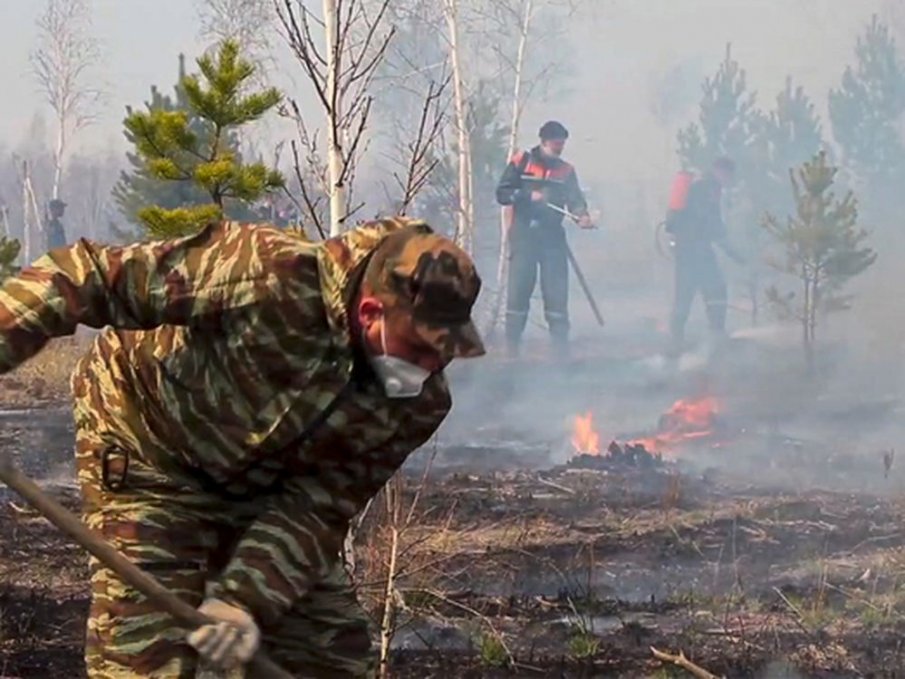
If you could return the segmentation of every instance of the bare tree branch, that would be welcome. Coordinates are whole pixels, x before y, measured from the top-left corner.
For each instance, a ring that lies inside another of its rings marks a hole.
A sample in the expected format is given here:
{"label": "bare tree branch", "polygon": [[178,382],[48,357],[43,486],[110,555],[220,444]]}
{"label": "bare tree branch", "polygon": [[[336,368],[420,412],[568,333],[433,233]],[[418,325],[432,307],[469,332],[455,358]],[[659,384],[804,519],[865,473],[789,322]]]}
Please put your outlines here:
{"label": "bare tree branch", "polygon": [[254,78],[262,86],[267,83],[269,72],[277,65],[271,47],[271,33],[275,26],[275,15],[272,0],[195,0],[200,26],[199,35],[202,39],[213,43],[212,47],[228,40],[236,41],[242,49],[243,53],[256,66]]}
{"label": "bare tree branch", "polygon": [[[390,0],[379,0],[374,13],[369,13],[364,0],[324,0],[324,15],[321,21],[315,18],[302,0],[273,0],[280,27],[280,33],[313,88],[322,110],[327,135],[324,162],[310,153],[306,154],[306,161],[317,160],[320,164],[309,172],[326,178],[325,191],[330,203],[330,234],[336,235],[345,223],[361,206],[352,207],[352,195],[358,161],[368,147],[366,134],[373,99],[369,91],[378,67],[384,58],[395,31],[393,27],[384,30]],[[322,28],[322,39],[316,38],[311,24],[317,20]],[[306,148],[311,139],[310,134],[299,138],[300,145]],[[294,107],[289,114],[299,123],[298,107]]]}
{"label": "bare tree branch", "polygon": [[[319,156],[316,135],[310,135],[305,124],[297,103],[293,100],[289,100],[288,104],[292,110],[290,116],[296,123],[299,140],[291,140],[290,146],[293,158],[293,167],[305,207],[302,211],[306,213],[322,238],[327,237],[324,228],[324,212],[321,206],[321,196],[316,196],[310,185],[312,179],[317,183],[322,191],[326,185],[326,169]],[[296,199],[287,190],[287,194],[297,207],[302,208]],[[305,157],[303,163],[299,149],[300,145],[304,149]]]}
{"label": "bare tree branch", "polygon": [[451,73],[441,83],[431,82],[425,95],[414,140],[407,144],[408,162],[404,181],[394,172],[394,177],[402,193],[396,212],[404,215],[419,192],[423,189],[439,162],[439,156],[429,154],[441,134],[446,121],[444,100],[444,95],[451,80]]}
{"label": "bare tree branch", "polygon": [[56,116],[57,136],[54,154],[54,175],[51,199],[59,199],[64,161],[71,135],[95,121],[102,93],[86,83],[91,70],[100,60],[100,45],[91,35],[90,8],[85,0],[48,0],[44,13],[37,19],[38,42],[30,57],[33,73],[46,99]]}

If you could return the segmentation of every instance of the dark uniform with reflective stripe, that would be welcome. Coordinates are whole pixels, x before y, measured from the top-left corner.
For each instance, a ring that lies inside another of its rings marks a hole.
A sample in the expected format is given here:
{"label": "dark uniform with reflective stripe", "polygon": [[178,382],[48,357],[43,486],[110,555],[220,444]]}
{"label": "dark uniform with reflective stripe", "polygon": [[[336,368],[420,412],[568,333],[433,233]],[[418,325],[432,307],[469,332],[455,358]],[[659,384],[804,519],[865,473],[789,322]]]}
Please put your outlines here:
{"label": "dark uniform with reflective stripe", "polygon": [[[501,205],[514,207],[509,239],[510,248],[506,324],[506,338],[510,350],[517,348],[526,325],[531,297],[535,287],[539,268],[546,320],[555,345],[563,350],[567,344],[569,329],[568,304],[568,258],[565,232],[562,225],[563,215],[545,204],[550,203],[580,216],[587,212],[587,206],[573,166],[559,158],[546,156],[538,146],[529,151],[516,154],[508,165],[497,187],[496,196]],[[532,202],[531,194],[534,189],[544,192],[544,200]]]}

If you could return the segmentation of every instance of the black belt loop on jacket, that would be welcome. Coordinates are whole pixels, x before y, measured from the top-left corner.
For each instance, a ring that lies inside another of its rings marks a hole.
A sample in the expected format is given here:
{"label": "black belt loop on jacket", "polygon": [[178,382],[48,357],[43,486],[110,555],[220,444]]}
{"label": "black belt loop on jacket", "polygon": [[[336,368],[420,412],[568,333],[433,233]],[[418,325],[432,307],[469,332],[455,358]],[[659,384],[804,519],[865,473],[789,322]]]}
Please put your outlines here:
{"label": "black belt loop on jacket", "polygon": [[102,485],[108,490],[115,492],[125,488],[128,473],[129,461],[129,451],[116,446],[112,446],[103,449],[101,453],[101,475]]}

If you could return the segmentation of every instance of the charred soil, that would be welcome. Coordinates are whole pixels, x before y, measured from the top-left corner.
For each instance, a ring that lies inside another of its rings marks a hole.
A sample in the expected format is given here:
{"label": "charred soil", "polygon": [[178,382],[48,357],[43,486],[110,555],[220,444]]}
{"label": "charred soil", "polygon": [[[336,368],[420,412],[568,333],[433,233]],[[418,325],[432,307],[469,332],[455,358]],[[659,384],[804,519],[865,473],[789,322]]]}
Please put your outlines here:
{"label": "charred soil", "polygon": [[[649,648],[683,653],[714,674],[732,677],[781,676],[781,666],[811,677],[900,676],[905,663],[902,635],[905,504],[868,495],[830,492],[778,493],[682,474],[666,465],[655,469],[602,470],[561,467],[538,473],[441,474],[426,486],[414,475],[401,488],[406,506],[422,491],[398,551],[391,664],[394,676],[671,676]],[[83,631],[88,602],[85,556],[43,519],[7,496],[0,507],[0,620],[0,674],[5,677],[80,676]],[[374,506],[359,536],[358,572],[364,600],[379,626],[384,609],[387,554],[382,508]],[[71,508],[78,508],[74,490],[63,485],[49,488]]]}
{"label": "charred soil", "polygon": [[[717,676],[742,677],[806,676],[811,677],[898,677],[905,663],[902,576],[905,559],[904,505],[898,501],[847,493],[778,494],[682,475],[670,469],[612,471],[560,468],[538,473],[441,474],[428,486],[410,476],[402,490],[407,502],[421,486],[415,514],[400,542],[390,658],[394,677],[463,676],[678,676],[652,657],[651,647],[685,655]],[[81,657],[88,593],[84,555],[37,514],[8,497],[0,508],[0,583],[0,674],[5,677],[83,676]],[[379,626],[383,614],[387,548],[379,506],[374,508],[360,535],[358,571],[363,598]],[[78,508],[73,489],[57,485],[52,490],[69,508]]]}
{"label": "charred soil", "polygon": [[[905,503],[894,493],[905,477],[899,468],[884,469],[885,458],[849,454],[845,446],[766,438],[752,442],[748,423],[729,422],[750,437],[721,440],[717,454],[730,459],[742,443],[761,452],[745,454],[747,467],[678,463],[623,446],[618,452],[599,441],[600,455],[541,461],[549,442],[516,432],[501,432],[497,448],[456,438],[446,463],[429,446],[374,500],[356,534],[356,575],[365,607],[371,613],[393,677],[675,677],[691,675],[654,657],[650,648],[685,656],[714,675],[730,677],[904,677]],[[84,677],[81,657],[88,604],[87,557],[9,492],[0,492],[0,677]],[[78,508],[71,467],[71,424],[63,410],[51,415],[32,412],[6,424],[0,446],[12,450],[22,467],[73,510]]]}

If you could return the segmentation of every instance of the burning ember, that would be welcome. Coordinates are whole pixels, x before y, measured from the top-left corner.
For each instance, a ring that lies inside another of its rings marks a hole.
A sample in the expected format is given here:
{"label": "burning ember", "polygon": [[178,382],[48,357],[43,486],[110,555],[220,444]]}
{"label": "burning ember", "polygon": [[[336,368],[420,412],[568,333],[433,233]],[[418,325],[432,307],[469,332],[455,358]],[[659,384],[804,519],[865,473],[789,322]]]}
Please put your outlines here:
{"label": "burning ember", "polygon": [[714,436],[718,413],[718,403],[714,397],[706,397],[691,401],[679,400],[659,419],[657,433],[652,437],[641,439],[635,442],[652,451],[665,452],[689,441]]}
{"label": "burning ember", "polygon": [[[643,450],[649,453],[667,453],[687,442],[714,436],[717,428],[719,408],[717,400],[711,396],[695,400],[679,400],[665,413],[659,419],[656,433],[652,436],[633,440],[624,446],[624,450]],[[600,455],[600,437],[594,427],[592,413],[575,417],[572,443],[577,455]],[[612,444],[606,455],[613,455]]]}
{"label": "burning ember", "polygon": [[600,450],[599,446],[600,440],[599,436],[594,428],[592,415],[589,411],[587,414],[576,416],[575,421],[572,439],[572,444],[577,454],[588,455],[600,455]]}

